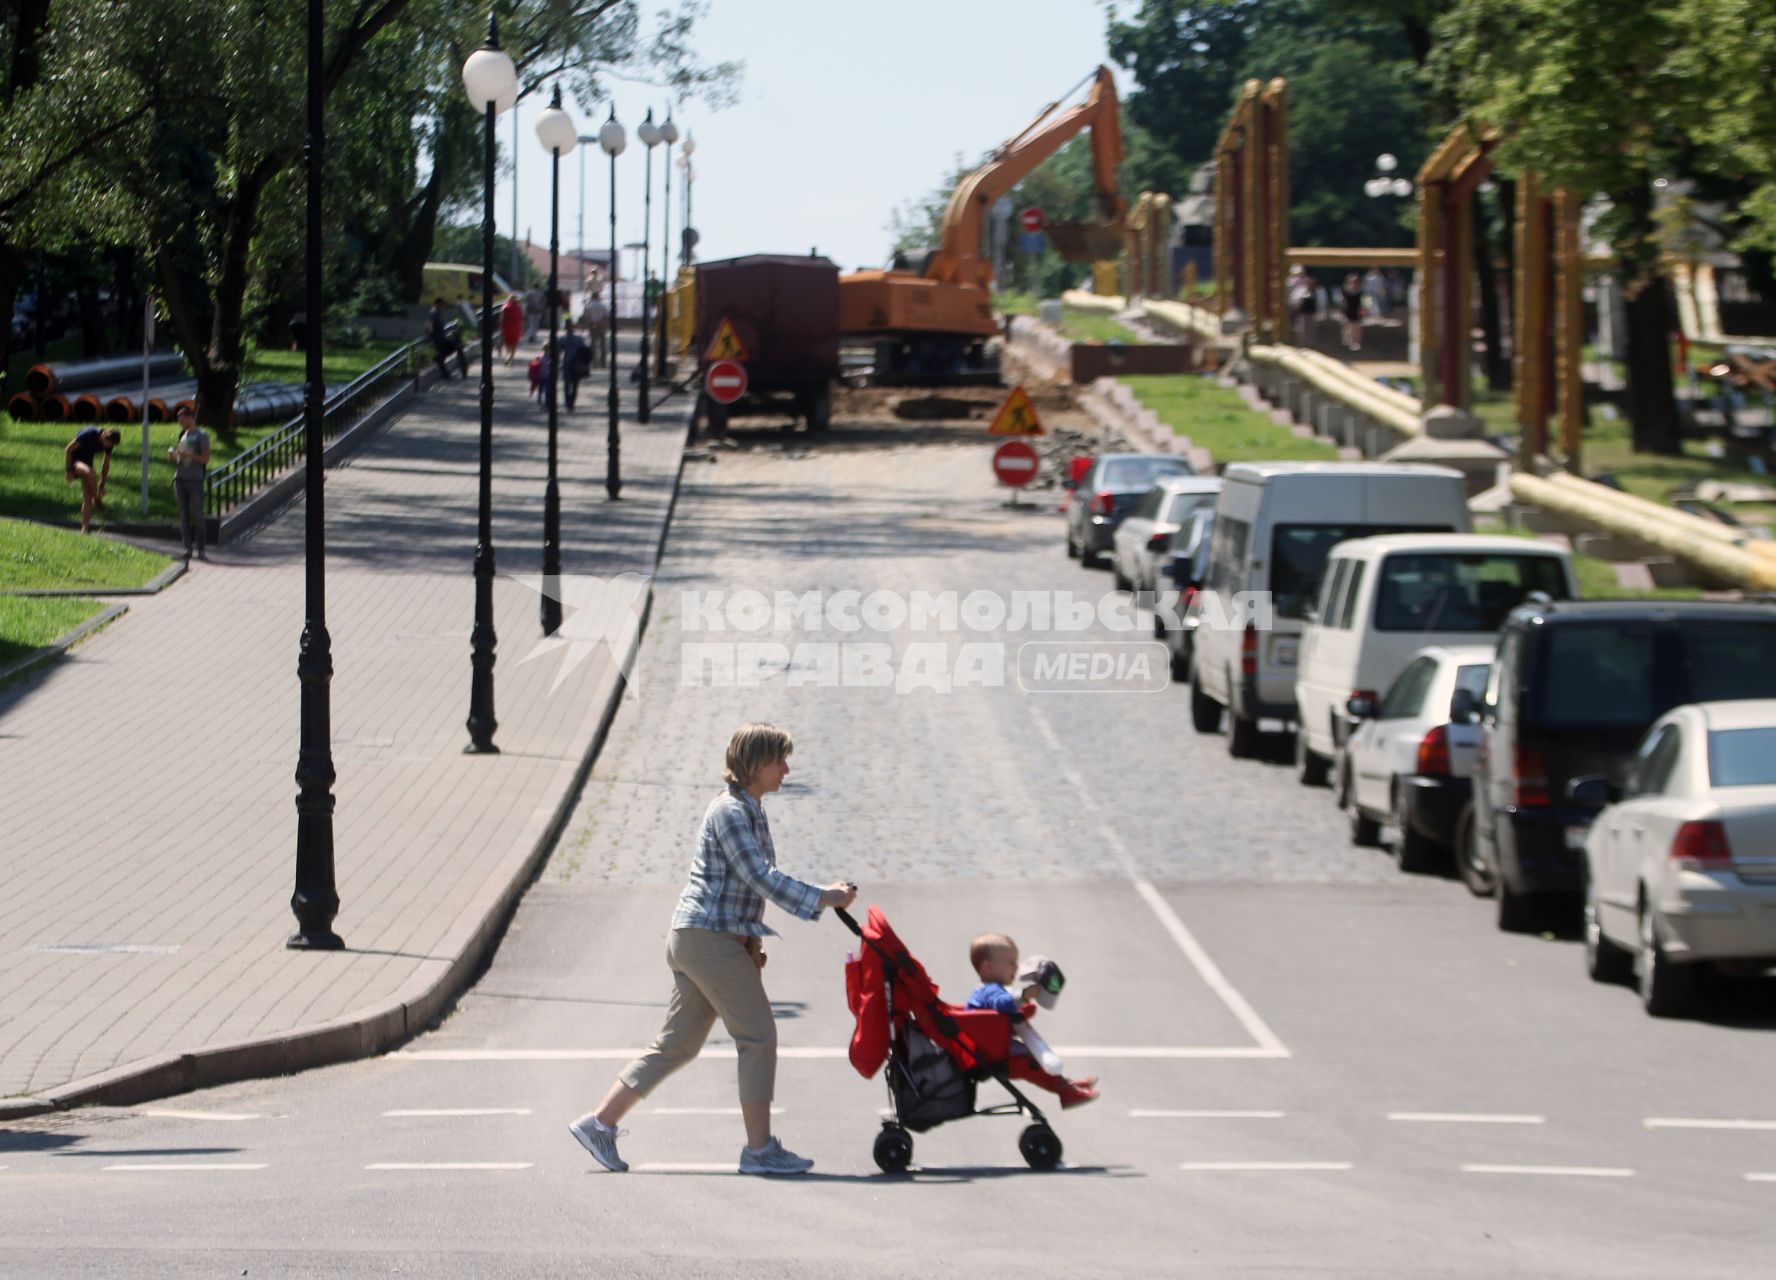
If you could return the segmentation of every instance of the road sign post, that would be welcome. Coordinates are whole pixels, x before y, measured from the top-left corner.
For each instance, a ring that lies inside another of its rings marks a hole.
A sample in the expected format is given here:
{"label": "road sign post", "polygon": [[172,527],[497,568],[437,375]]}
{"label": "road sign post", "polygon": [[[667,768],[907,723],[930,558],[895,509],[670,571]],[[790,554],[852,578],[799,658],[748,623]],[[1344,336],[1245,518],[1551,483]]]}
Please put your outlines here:
{"label": "road sign post", "polygon": [[1000,484],[1011,488],[1012,492],[1007,506],[1019,506],[1017,491],[1033,482],[1039,468],[1039,459],[1036,449],[1024,439],[1011,439],[1000,444],[993,454],[992,465],[995,476]]}

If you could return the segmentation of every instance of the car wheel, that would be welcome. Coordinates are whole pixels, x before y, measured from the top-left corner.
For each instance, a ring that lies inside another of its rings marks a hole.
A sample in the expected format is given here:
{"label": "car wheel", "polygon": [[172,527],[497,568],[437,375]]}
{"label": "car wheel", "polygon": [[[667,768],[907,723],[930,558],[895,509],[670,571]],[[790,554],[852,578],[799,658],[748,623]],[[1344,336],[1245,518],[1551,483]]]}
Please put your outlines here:
{"label": "car wheel", "polygon": [[1080,559],[1082,566],[1089,568],[1098,568],[1103,566],[1104,558],[1102,553],[1091,550],[1082,542]]}
{"label": "car wheel", "polygon": [[1238,759],[1256,758],[1261,748],[1261,735],[1256,721],[1242,717],[1230,708],[1228,712],[1228,750],[1231,757]]}
{"label": "car wheel", "polygon": [[1643,902],[1640,909],[1640,946],[1635,958],[1634,966],[1643,1006],[1648,1014],[1657,1017],[1671,1017],[1685,1012],[1693,1001],[1697,976],[1697,966],[1675,964],[1666,954],[1658,935],[1657,917],[1649,905]]}
{"label": "car wheel", "polygon": [[1336,769],[1335,805],[1342,811],[1346,810],[1351,806],[1354,796],[1354,789],[1348,757],[1341,752]]}
{"label": "car wheel", "polygon": [[1310,787],[1322,787],[1328,784],[1330,761],[1314,752],[1308,746],[1304,730],[1298,727],[1295,737],[1295,761],[1298,779],[1302,785]]}
{"label": "car wheel", "polygon": [[1175,682],[1187,682],[1190,678],[1190,664],[1188,652],[1183,650],[1172,648],[1168,645],[1171,678]]}
{"label": "car wheel", "polygon": [[1480,845],[1474,808],[1471,802],[1463,808],[1456,822],[1454,855],[1457,871],[1466,886],[1474,896],[1484,898],[1492,896],[1496,889],[1497,879],[1491,864],[1485,857]]}
{"label": "car wheel", "polygon": [[1396,786],[1395,791],[1392,820],[1395,830],[1395,837],[1392,848],[1395,861],[1401,871],[1410,874],[1422,874],[1433,870],[1441,859],[1440,847],[1412,827],[1407,819],[1402,790]]}
{"label": "car wheel", "polygon": [[1587,875],[1583,912],[1583,933],[1586,972],[1593,981],[1611,984],[1625,982],[1633,973],[1633,957],[1631,952],[1604,936],[1601,926],[1601,909],[1594,881]]}
{"label": "car wheel", "polygon": [[1211,734],[1219,731],[1222,715],[1222,707],[1202,690],[1200,675],[1193,672],[1191,678],[1191,712],[1193,728],[1199,733]]}
{"label": "car wheel", "polygon": [[1367,814],[1355,800],[1353,795],[1350,807],[1350,830],[1352,843],[1360,847],[1379,847],[1381,831],[1379,822]]}
{"label": "car wheel", "polygon": [[1126,591],[1133,591],[1133,585],[1130,579],[1123,573],[1119,561],[1112,555],[1112,564],[1113,583],[1116,589]]}
{"label": "car wheel", "polygon": [[1081,554],[1079,544],[1075,541],[1070,525],[1066,537],[1066,554],[1069,559],[1079,559]]}
{"label": "car wheel", "polygon": [[1496,875],[1495,883],[1496,922],[1498,929],[1505,932],[1520,933],[1529,931],[1535,923],[1539,901],[1535,896],[1514,891],[1501,875]]}

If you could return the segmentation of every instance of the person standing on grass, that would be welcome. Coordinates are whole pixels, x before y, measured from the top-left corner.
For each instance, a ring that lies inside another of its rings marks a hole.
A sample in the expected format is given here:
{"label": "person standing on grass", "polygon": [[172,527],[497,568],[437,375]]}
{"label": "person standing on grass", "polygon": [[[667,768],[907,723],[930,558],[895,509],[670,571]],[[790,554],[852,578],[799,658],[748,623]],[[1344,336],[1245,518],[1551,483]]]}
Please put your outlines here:
{"label": "person standing on grass", "polygon": [[189,406],[180,406],[176,416],[181,433],[175,446],[168,450],[168,459],[175,464],[174,490],[177,503],[185,557],[189,561],[195,549],[198,560],[206,560],[206,528],[204,510],[204,478],[211,451],[208,433],[196,425],[194,410]]}
{"label": "person standing on grass", "polygon": [[[115,428],[102,429],[90,427],[79,432],[65,447],[65,476],[68,481],[78,481],[83,489],[80,516],[81,533],[89,533],[92,510],[106,510],[104,499],[112,451],[121,441],[121,432]],[[102,452],[103,460],[96,474],[93,466]]]}
{"label": "person standing on grass", "polygon": [[760,976],[766,960],[761,940],[774,932],[761,921],[766,899],[801,919],[815,921],[825,907],[848,908],[856,897],[857,887],[844,881],[821,888],[778,871],[762,799],[780,788],[789,771],[790,734],[769,724],[746,724],[735,732],[726,749],[724,777],[728,788],[712,801],[704,817],[688,882],[679,899],[668,934],[667,960],[675,982],[664,1025],[650,1048],[621,1072],[597,1108],[568,1125],[572,1135],[601,1165],[614,1172],[628,1171],[616,1148],[619,1121],[664,1078],[698,1056],[717,1016],[722,1020],[738,1051],[739,1096],[747,1143],[739,1155],[738,1172],[746,1174],[801,1174],[814,1163],[787,1150],[770,1130],[778,1047],[774,1016]]}

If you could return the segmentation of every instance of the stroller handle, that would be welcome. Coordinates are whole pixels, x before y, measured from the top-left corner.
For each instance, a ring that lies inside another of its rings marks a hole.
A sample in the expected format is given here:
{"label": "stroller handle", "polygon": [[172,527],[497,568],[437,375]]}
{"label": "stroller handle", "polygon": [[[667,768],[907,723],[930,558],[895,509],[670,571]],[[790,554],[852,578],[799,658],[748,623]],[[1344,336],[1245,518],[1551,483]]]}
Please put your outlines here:
{"label": "stroller handle", "polygon": [[845,908],[834,908],[834,913],[838,918],[855,935],[862,937],[862,930],[852,915]]}

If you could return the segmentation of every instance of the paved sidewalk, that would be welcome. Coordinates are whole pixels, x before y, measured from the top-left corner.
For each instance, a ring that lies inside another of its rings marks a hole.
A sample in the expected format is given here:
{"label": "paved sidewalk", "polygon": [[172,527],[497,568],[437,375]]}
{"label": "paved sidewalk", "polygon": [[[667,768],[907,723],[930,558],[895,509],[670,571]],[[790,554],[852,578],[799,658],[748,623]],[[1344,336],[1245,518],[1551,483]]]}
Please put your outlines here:
{"label": "paved sidewalk", "polygon": [[[566,649],[540,653],[539,595],[511,575],[540,574],[546,443],[545,415],[525,394],[524,365],[496,366],[495,483],[498,757],[466,757],[478,452],[478,373],[435,386],[376,440],[328,474],[328,623],[331,636],[336,858],[343,954],[289,953],[296,825],[294,772],[299,736],[297,653],[303,622],[303,505],[299,501],[244,543],[216,550],[171,591],[133,604],[129,615],[40,675],[0,693],[0,1116],[42,1102],[121,1101],[175,1091],[201,1079],[266,1073],[369,1052],[431,1020],[470,975],[560,817],[619,695],[619,650],[632,646],[639,602],[601,601],[618,638],[570,669]],[[560,432],[563,575],[652,574],[677,482],[688,402],[675,398],[646,427],[624,418],[621,502],[605,499],[605,375],[597,370]],[[633,415],[633,388],[624,377],[623,412]]]}

